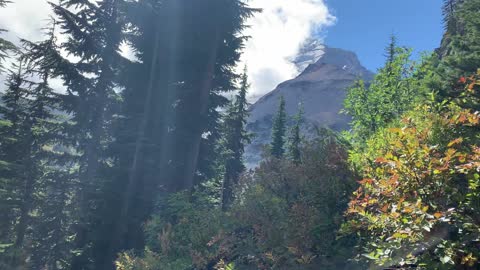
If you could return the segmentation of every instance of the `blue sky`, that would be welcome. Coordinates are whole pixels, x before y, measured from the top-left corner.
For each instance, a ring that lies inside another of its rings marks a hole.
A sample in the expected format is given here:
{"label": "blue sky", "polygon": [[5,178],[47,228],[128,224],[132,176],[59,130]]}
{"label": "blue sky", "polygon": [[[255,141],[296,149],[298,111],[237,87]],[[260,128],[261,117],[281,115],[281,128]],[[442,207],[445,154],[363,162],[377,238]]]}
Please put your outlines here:
{"label": "blue sky", "polygon": [[441,11],[442,1],[438,0],[326,0],[330,11],[337,19],[336,23],[322,32],[326,45],[350,50],[356,52],[364,66],[373,71],[380,67],[384,63],[383,50],[392,31],[398,38],[400,45],[411,47],[416,51],[416,55],[421,51],[431,51],[439,46],[443,31]]}

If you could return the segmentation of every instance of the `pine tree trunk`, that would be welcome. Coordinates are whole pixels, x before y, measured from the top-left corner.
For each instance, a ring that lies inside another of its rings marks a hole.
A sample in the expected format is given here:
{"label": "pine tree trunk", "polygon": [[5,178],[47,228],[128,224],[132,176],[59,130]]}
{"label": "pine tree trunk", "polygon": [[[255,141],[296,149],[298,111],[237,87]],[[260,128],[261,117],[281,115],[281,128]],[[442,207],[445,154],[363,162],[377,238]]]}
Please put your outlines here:
{"label": "pine tree trunk", "polygon": [[[218,42],[220,33],[219,32],[219,26],[216,26],[216,28],[211,39],[210,50],[208,61],[205,67],[205,74],[203,77],[203,82],[200,83],[201,86],[197,101],[199,105],[198,107],[198,111],[193,113],[196,116],[200,116],[202,120],[206,118],[208,113],[210,92],[212,87],[212,83],[214,76],[217,57]],[[197,168],[200,148],[203,132],[201,128],[196,130],[196,134],[192,134],[193,139],[191,141],[188,149],[189,149],[185,157],[185,167],[183,171],[183,177],[180,178],[182,182],[177,187],[177,191],[184,190],[189,190],[193,188],[194,184],[194,180]]]}
{"label": "pine tree trunk", "polygon": [[228,210],[228,209],[231,204],[232,199],[233,195],[232,182],[231,176],[230,167],[227,162],[226,170],[223,182],[222,195],[222,210],[224,211]]}
{"label": "pine tree trunk", "polygon": [[[97,84],[93,90],[97,96],[95,105],[88,119],[95,121],[91,130],[92,135],[85,148],[85,153],[86,169],[84,174],[80,176],[80,185],[83,185],[80,190],[79,197],[79,203],[80,221],[77,230],[77,236],[75,246],[78,249],[83,250],[93,239],[89,239],[89,230],[92,230],[90,222],[92,212],[89,205],[94,198],[96,179],[100,165],[99,157],[102,156],[101,149],[102,141],[105,131],[106,106],[108,108],[108,92],[114,76],[112,69],[114,58],[118,44],[108,39],[104,52],[103,59],[100,69],[100,76]],[[71,267],[72,270],[80,270],[85,269],[85,266],[89,264],[89,253],[82,253],[81,255],[74,258]],[[110,24],[105,31],[112,34],[114,25],[117,19],[115,1],[112,1],[111,6],[112,10],[104,12],[111,12],[110,17]]]}
{"label": "pine tree trunk", "polygon": [[[25,182],[24,191],[22,198],[22,204],[20,208],[20,214],[19,221],[17,227],[15,246],[17,248],[22,248],[24,243],[25,236],[29,221],[29,215],[33,202],[33,197],[35,181],[35,177],[33,173],[34,167],[32,163],[31,156],[31,149],[25,154],[26,162],[25,170],[23,173]],[[26,142],[29,145],[31,145],[31,138]]]}
{"label": "pine tree trunk", "polygon": [[154,81],[157,71],[158,51],[160,43],[160,34],[158,29],[155,34],[155,40],[154,51],[150,71],[149,81],[144,102],[145,105],[142,118],[135,143],[135,148],[131,166],[129,171],[128,182],[125,190],[120,208],[120,213],[118,219],[115,223],[112,234],[109,240],[108,248],[102,261],[97,262],[96,270],[104,270],[113,268],[113,263],[115,259],[116,253],[124,240],[123,237],[127,230],[128,226],[128,219],[133,203],[135,190],[140,180],[138,176],[139,167],[142,162],[142,150],[148,124],[150,121],[150,117],[149,113],[152,108],[152,101],[154,86]]}
{"label": "pine tree trunk", "polygon": [[100,134],[102,130],[103,113],[101,113],[93,131],[92,132],[92,137],[85,150],[86,170],[79,178],[80,184],[80,189],[78,193],[78,205],[79,217],[78,224],[76,229],[75,248],[82,251],[81,255],[73,258],[71,268],[73,270],[82,270],[88,263],[88,255],[83,250],[87,245],[89,241],[88,237],[89,225],[90,221],[89,219],[91,212],[89,206],[92,196],[92,189],[94,185],[95,177],[99,167],[97,158],[99,155],[99,151],[95,148],[100,145]]}

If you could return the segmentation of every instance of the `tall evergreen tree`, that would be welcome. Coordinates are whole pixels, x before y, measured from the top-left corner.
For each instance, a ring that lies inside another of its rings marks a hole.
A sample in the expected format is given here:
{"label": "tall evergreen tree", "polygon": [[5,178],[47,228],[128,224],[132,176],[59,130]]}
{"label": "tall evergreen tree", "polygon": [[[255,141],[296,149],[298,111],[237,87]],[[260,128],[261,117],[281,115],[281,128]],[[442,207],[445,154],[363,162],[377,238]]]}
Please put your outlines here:
{"label": "tall evergreen tree", "polygon": [[452,41],[452,37],[462,31],[462,27],[457,14],[458,9],[465,0],[445,0],[442,7],[443,21],[445,32],[441,42],[441,46],[437,51],[440,57],[443,57],[451,53],[450,48],[449,48]]}
{"label": "tall evergreen tree", "polygon": [[108,166],[109,158],[106,152],[106,148],[113,139],[111,125],[113,116],[117,106],[118,96],[115,89],[118,85],[117,73],[123,61],[119,47],[122,41],[122,31],[123,25],[119,8],[124,0],[102,0],[97,2],[72,0],[62,0],[58,5],[51,4],[56,15],[61,29],[68,39],[60,46],[70,55],[76,57],[78,61],[68,63],[59,70],[65,82],[69,94],[63,98],[63,108],[73,116],[71,121],[75,123],[68,132],[77,145],[77,150],[80,154],[78,161],[78,184],[75,199],[77,210],[75,249],[77,251],[72,263],[71,269],[85,269],[91,261],[92,255],[91,244],[94,239],[93,233],[97,210],[103,199],[100,195],[100,189],[104,185],[100,170]]}
{"label": "tall evergreen tree", "polygon": [[22,63],[13,65],[16,70],[10,72],[7,78],[7,88],[2,97],[2,103],[0,106],[0,113],[2,116],[2,122],[0,132],[1,137],[0,148],[0,153],[2,162],[1,171],[1,212],[2,220],[1,243],[9,246],[8,252],[2,255],[0,266],[5,269],[16,267],[22,262],[22,258],[18,256],[18,250],[23,247],[23,241],[26,231],[26,223],[30,213],[28,205],[24,203],[27,198],[30,202],[30,197],[33,193],[31,182],[32,179],[27,179],[25,174],[26,170],[25,160],[29,151],[26,140],[28,131],[25,126],[26,113],[25,98],[27,94],[27,89],[25,83],[25,72]]}
{"label": "tall evergreen tree", "polygon": [[248,117],[248,109],[247,92],[249,88],[247,70],[245,66],[244,72],[241,79],[239,92],[228,108],[225,117],[223,131],[223,145],[225,153],[224,162],[223,188],[222,205],[224,210],[229,207],[233,200],[233,188],[238,182],[240,175],[246,168],[243,162],[243,157],[245,145],[250,142],[250,137],[246,129],[246,125]]}
{"label": "tall evergreen tree", "polygon": [[397,52],[398,45],[397,44],[397,40],[396,36],[392,34],[390,37],[390,40],[388,45],[385,49],[385,56],[387,60],[387,68],[388,66],[388,65],[393,63],[395,59]]}
{"label": "tall evergreen tree", "polygon": [[279,106],[276,114],[273,120],[272,131],[272,141],[270,146],[270,150],[272,155],[278,158],[282,157],[285,151],[284,147],[285,141],[286,131],[287,117],[285,107],[285,100],[283,96],[281,96],[279,102]]}
{"label": "tall evergreen tree", "polygon": [[[43,244],[45,238],[49,238],[48,232],[42,233],[38,229],[45,221],[43,213],[46,208],[41,208],[42,202],[53,198],[42,198],[43,194],[42,189],[46,184],[48,175],[53,176],[61,164],[56,162],[56,153],[51,149],[59,140],[58,134],[62,125],[55,118],[51,111],[58,109],[58,97],[47,83],[50,77],[51,63],[45,60],[44,52],[39,53],[32,49],[36,44],[24,41],[25,50],[18,62],[18,70],[9,75],[8,88],[3,97],[4,104],[1,108],[1,113],[7,124],[2,126],[1,134],[3,140],[0,144],[0,152],[7,164],[7,169],[3,174],[6,180],[3,187],[10,194],[2,194],[3,199],[10,208],[6,215],[6,232],[10,232],[10,241],[13,245],[8,254],[7,263],[11,268],[20,267],[40,269],[46,266],[49,257],[55,261],[49,263],[49,269],[61,269],[56,267],[57,263],[65,258],[70,251],[60,244],[68,241],[67,234],[60,234],[69,226],[64,223],[59,226],[49,228],[49,232],[53,231],[60,235],[53,241]],[[49,256],[44,256],[44,260],[36,261],[32,260],[38,252],[48,252]],[[54,205],[50,205],[48,211],[55,211],[57,206],[62,207],[66,200],[63,200]],[[56,211],[53,218],[66,221],[66,215],[60,216]],[[58,252],[51,252],[53,247],[57,247]],[[66,194],[68,190],[61,190],[62,194]],[[53,42],[53,33],[51,38],[48,42]],[[55,180],[63,180],[55,176]]]}
{"label": "tall evergreen tree", "polygon": [[450,32],[454,32],[457,30],[456,25],[457,27],[456,22],[455,13],[457,9],[464,1],[465,0],[444,0],[443,3],[442,10],[443,20],[444,26],[446,31]]}
{"label": "tall evergreen tree", "polygon": [[49,80],[58,76],[58,67],[60,56],[55,37],[55,23],[53,23],[45,41],[35,43],[23,40],[24,59],[32,68],[29,75],[39,80],[32,88],[29,95],[31,102],[30,114],[35,121],[32,132],[37,136],[41,150],[35,159],[41,161],[39,164],[40,172],[37,188],[37,198],[36,217],[35,221],[31,226],[34,233],[31,240],[32,244],[30,255],[30,264],[33,269],[64,269],[68,267],[72,249],[70,240],[73,235],[72,228],[72,219],[74,211],[71,204],[72,196],[72,184],[75,180],[71,167],[75,167],[73,155],[67,148],[72,146],[65,134],[65,130],[70,123],[61,113],[61,95],[55,92],[49,85]]}
{"label": "tall evergreen tree", "polygon": [[304,120],[303,118],[304,112],[302,103],[300,103],[298,107],[298,111],[294,118],[294,124],[291,129],[290,132],[288,140],[288,155],[291,160],[297,165],[301,163],[301,128]]}

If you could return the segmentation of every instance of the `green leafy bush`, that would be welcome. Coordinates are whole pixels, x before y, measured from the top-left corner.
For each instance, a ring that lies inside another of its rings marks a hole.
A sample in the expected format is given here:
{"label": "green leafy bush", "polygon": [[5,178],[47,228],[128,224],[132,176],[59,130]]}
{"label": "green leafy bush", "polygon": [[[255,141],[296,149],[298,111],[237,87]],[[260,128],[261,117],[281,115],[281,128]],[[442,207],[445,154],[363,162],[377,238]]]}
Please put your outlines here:
{"label": "green leafy bush", "polygon": [[[454,267],[464,269],[478,269],[480,255],[479,248],[480,230],[479,177],[480,165],[478,128],[480,118],[478,113],[467,109],[463,109],[454,103],[437,106],[423,105],[412,111],[405,114],[404,117],[378,132],[367,141],[366,147],[352,152],[351,160],[361,171],[364,179],[360,181],[360,188],[355,192],[347,212],[350,220],[344,227],[345,231],[355,232],[361,235],[363,240],[361,246],[364,251],[363,257],[383,266],[394,266],[417,265],[433,269],[450,269]],[[479,90],[480,82],[473,76],[467,85],[466,94],[469,98],[474,98],[474,92]]]}

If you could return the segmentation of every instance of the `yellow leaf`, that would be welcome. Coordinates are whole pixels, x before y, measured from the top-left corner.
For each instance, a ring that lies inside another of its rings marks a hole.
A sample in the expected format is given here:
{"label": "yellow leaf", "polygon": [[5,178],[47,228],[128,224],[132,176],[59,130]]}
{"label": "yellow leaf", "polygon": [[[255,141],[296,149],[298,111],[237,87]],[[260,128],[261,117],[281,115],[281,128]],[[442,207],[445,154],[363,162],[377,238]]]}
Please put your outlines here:
{"label": "yellow leaf", "polygon": [[463,138],[459,137],[461,138],[458,138],[452,141],[448,144],[448,147],[450,147],[454,145],[459,144],[463,142]]}
{"label": "yellow leaf", "polygon": [[401,215],[400,214],[396,212],[392,212],[394,213],[391,213],[391,215],[393,218],[397,218]]}
{"label": "yellow leaf", "polygon": [[408,235],[406,234],[400,233],[396,232],[398,233],[394,233],[392,237],[395,238],[396,238],[399,239],[397,238],[403,239],[408,237]]}
{"label": "yellow leaf", "polygon": [[402,131],[402,129],[398,128],[392,128],[388,129],[390,131],[388,132],[395,133],[401,133]]}
{"label": "yellow leaf", "polygon": [[274,260],[274,256],[273,256],[272,252],[267,252],[266,254],[265,252],[265,257],[268,258],[268,259],[273,261]]}

